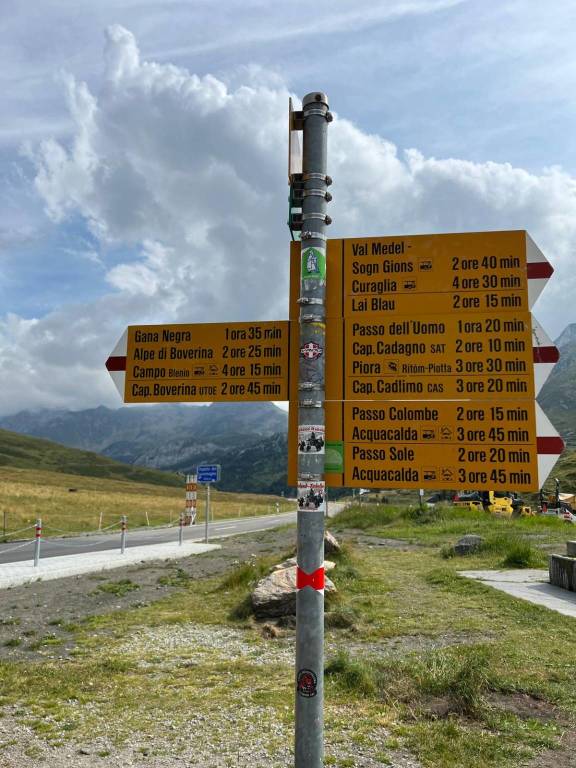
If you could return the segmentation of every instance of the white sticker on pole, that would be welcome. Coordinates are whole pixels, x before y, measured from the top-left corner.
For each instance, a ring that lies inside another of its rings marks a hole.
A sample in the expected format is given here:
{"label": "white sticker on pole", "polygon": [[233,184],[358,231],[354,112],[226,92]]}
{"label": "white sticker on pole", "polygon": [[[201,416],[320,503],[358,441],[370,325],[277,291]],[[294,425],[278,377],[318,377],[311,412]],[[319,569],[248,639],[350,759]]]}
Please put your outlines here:
{"label": "white sticker on pole", "polygon": [[310,453],[315,454],[325,454],[325,425],[315,424],[313,425],[298,425],[298,454],[305,454]]}
{"label": "white sticker on pole", "polygon": [[298,506],[299,510],[314,511],[325,513],[326,509],[325,484],[323,481],[298,481]]}

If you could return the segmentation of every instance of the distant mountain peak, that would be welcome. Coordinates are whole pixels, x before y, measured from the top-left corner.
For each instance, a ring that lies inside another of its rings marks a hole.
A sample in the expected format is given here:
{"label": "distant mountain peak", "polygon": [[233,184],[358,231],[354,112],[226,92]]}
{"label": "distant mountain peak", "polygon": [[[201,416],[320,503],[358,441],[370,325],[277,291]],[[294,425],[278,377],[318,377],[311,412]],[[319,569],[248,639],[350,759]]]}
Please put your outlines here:
{"label": "distant mountain peak", "polygon": [[560,335],[555,341],[555,345],[560,349],[576,341],[576,323],[571,323],[564,329]]}

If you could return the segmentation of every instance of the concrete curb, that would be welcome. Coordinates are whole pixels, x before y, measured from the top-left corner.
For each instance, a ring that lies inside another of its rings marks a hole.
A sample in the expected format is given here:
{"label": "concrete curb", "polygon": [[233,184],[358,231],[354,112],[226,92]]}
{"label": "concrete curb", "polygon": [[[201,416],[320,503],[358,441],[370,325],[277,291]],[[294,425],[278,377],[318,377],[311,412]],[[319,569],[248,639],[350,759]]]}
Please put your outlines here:
{"label": "concrete curb", "polygon": [[459,571],[459,575],[479,581],[485,585],[496,589],[516,598],[550,609],[566,616],[576,618],[576,593],[554,586],[549,583],[548,571],[543,569],[517,569],[519,570],[483,571]]}
{"label": "concrete curb", "polygon": [[32,559],[25,563],[19,562],[0,565],[0,590],[25,584],[114,569],[154,560],[174,560],[219,549],[221,545],[186,542],[181,546],[176,543],[167,543],[129,548],[122,554],[117,550],[42,558],[38,568],[33,567]]}

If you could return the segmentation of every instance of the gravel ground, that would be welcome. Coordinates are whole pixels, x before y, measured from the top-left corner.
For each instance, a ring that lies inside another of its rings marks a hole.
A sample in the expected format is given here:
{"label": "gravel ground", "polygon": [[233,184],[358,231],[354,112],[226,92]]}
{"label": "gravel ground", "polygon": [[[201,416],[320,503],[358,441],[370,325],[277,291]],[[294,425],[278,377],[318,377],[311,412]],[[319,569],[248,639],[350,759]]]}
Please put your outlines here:
{"label": "gravel ground", "polygon": [[[191,717],[187,733],[175,733],[169,738],[149,740],[140,736],[136,739],[130,740],[120,749],[105,739],[82,745],[69,743],[61,747],[48,747],[32,730],[17,719],[13,711],[7,710],[0,720],[0,744],[4,745],[0,755],[0,768],[35,768],[46,765],[53,768],[190,768],[289,768],[293,765],[292,746],[292,729],[274,721],[275,714],[271,708],[252,706],[237,710],[232,714],[223,712],[210,718],[210,723],[199,717]],[[421,768],[420,764],[408,755],[400,753],[388,753],[388,762],[383,762],[369,754],[387,737],[384,731],[370,748],[351,743],[344,728],[339,731],[336,740],[328,730],[326,734],[326,757],[336,759],[331,764],[337,766],[344,765],[353,768],[380,768],[385,765],[391,768]],[[228,744],[211,743],[211,733],[234,731],[235,737]]]}
{"label": "gravel ground", "polygon": [[[62,746],[52,746],[26,723],[30,713],[19,707],[5,705],[0,714],[0,768],[71,768],[185,768],[291,768],[293,731],[289,716],[293,702],[286,702],[286,717],[280,721],[274,708],[255,704],[237,697],[232,708],[203,707],[203,713],[189,713],[185,730],[178,730],[168,712],[159,713],[152,736],[136,732],[119,746],[115,743],[113,723],[109,734],[92,741],[75,742],[72,734],[62,732]],[[194,579],[224,573],[237,561],[274,552],[282,556],[294,546],[294,530],[286,529],[224,540],[222,550],[173,562],[148,563],[105,574],[82,576],[13,588],[0,593],[0,659],[39,661],[48,658],[60,658],[65,664],[74,646],[73,636],[65,627],[87,617],[152,603],[177,589],[157,583],[159,579],[181,568]],[[186,649],[186,665],[202,664],[203,659],[252,664],[257,669],[265,664],[289,669],[294,659],[294,637],[292,631],[275,640],[266,640],[242,629],[179,624],[138,630],[113,652],[140,656],[143,668],[152,663],[146,657],[162,657],[158,672],[182,663],[182,649]],[[384,765],[400,768],[419,768],[419,764],[407,754],[391,753],[383,747],[388,735],[384,728],[363,746],[351,741],[352,716],[343,709],[330,712],[335,725],[326,729],[326,754],[332,765],[356,768],[377,768]],[[100,591],[98,585],[128,578],[137,588],[121,596]],[[49,637],[62,639],[62,645],[38,647],[38,640]],[[389,761],[384,763],[375,755],[386,753]],[[95,705],[83,705],[87,715]]]}
{"label": "gravel ground", "polygon": [[[175,591],[176,587],[159,584],[159,579],[182,570],[193,579],[219,575],[231,568],[234,561],[245,561],[252,555],[259,556],[274,552],[284,554],[294,546],[295,531],[290,528],[221,540],[224,548],[202,555],[194,555],[179,561],[161,561],[137,565],[105,573],[91,574],[44,582],[37,582],[0,591],[0,659],[39,659],[48,656],[68,657],[73,646],[73,640],[65,628],[66,624],[75,624],[92,615],[99,615],[152,603]],[[98,586],[128,578],[137,588],[122,595],[101,591]],[[36,648],[38,639],[51,636],[62,640],[63,644],[56,647]]]}

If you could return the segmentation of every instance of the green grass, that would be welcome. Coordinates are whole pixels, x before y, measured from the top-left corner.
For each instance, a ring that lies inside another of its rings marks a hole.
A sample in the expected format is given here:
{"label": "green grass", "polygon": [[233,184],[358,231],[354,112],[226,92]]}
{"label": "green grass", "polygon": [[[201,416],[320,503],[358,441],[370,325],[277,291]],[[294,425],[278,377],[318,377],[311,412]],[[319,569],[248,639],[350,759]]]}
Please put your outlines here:
{"label": "green grass", "polygon": [[[558,742],[562,722],[576,728],[576,708],[574,620],[458,576],[458,569],[497,567],[510,555],[524,566],[543,543],[565,542],[566,528],[555,521],[497,519],[448,509],[426,521],[402,510],[364,507],[359,527],[356,509],[337,518],[336,527],[361,528],[372,535],[418,543],[410,550],[347,544],[331,576],[340,590],[327,611],[326,728],[333,737],[378,753],[381,763],[394,763],[394,749],[409,749],[426,768],[511,768],[528,762],[540,750]],[[276,640],[263,641],[259,626],[245,620],[241,625],[231,617],[256,580],[281,556],[236,563],[225,577],[195,580],[190,589],[184,576],[173,575],[181,590],[145,606],[89,618],[73,631],[78,645],[76,656],[64,665],[47,657],[38,665],[28,662],[0,662],[0,702],[19,706],[37,731],[50,740],[86,739],[109,730],[117,743],[130,736],[165,734],[159,712],[170,711],[170,722],[177,730],[186,724],[186,713],[192,710],[210,721],[221,714],[236,712],[246,703],[270,708],[270,722],[259,722],[259,729],[274,736],[273,723],[292,728],[293,668],[284,655],[274,661],[275,649],[285,648]],[[232,646],[219,648],[184,640],[178,645],[152,643],[138,651],[138,638],[151,627],[168,630],[174,624],[180,633],[191,625],[239,632],[254,656],[232,657]],[[443,559],[440,550],[465,533],[478,531],[488,542],[484,550],[466,558]],[[519,693],[558,708],[550,721],[514,714],[505,701]],[[223,740],[242,738],[233,722],[216,735]],[[341,765],[328,754],[326,764]]]}
{"label": "green grass", "polygon": [[530,542],[525,540],[517,540],[510,543],[502,562],[502,566],[506,568],[542,568],[546,566],[547,562],[545,555]]}
{"label": "green grass", "polygon": [[193,579],[184,569],[178,567],[173,573],[159,577],[158,579],[158,583],[163,586],[178,587],[188,587]]}
{"label": "green grass", "polygon": [[139,589],[140,587],[129,579],[124,579],[117,581],[99,585],[96,591],[121,597],[131,592]]}

